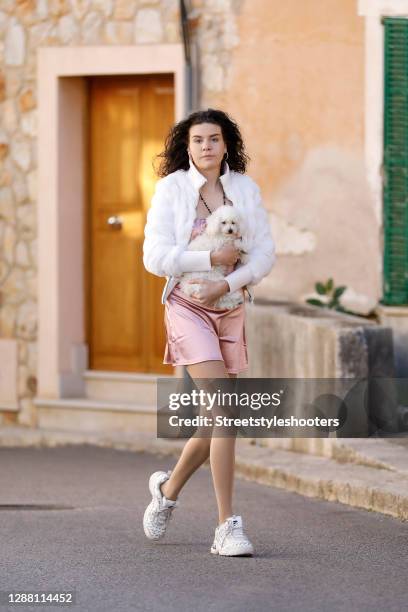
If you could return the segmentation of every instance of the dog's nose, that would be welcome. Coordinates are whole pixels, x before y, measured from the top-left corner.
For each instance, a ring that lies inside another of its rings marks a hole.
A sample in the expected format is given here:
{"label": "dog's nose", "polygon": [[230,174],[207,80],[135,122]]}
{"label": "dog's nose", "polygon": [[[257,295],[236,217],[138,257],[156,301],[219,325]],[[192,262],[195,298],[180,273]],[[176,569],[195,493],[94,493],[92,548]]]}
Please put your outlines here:
{"label": "dog's nose", "polygon": [[232,234],[230,233],[233,233],[233,231],[234,230],[230,229],[229,228],[228,233]]}

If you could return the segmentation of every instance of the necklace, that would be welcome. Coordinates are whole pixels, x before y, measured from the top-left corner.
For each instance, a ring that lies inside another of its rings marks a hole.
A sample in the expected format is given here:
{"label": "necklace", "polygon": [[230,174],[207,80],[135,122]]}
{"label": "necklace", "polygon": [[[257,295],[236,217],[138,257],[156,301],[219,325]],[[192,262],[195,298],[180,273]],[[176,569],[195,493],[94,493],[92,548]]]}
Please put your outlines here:
{"label": "necklace", "polygon": [[[212,214],[213,211],[211,211],[204,199],[201,193],[201,191],[199,194],[201,199],[206,207],[209,213]],[[223,203],[225,206],[226,202],[226,199],[224,189],[223,191]]]}

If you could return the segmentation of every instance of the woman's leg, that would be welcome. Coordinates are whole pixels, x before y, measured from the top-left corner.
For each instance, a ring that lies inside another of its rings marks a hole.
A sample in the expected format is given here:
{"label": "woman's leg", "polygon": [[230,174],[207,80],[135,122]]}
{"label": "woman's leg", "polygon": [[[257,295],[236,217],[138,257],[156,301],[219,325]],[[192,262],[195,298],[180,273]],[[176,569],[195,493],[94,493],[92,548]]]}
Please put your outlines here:
{"label": "woman's leg", "polygon": [[[235,459],[235,436],[224,437],[198,438],[193,437],[186,444],[180,457],[169,479],[161,486],[161,490],[168,499],[175,500],[188,479],[209,456],[218,507],[220,524],[232,515],[232,500]],[[228,375],[223,361],[214,360],[186,366],[192,379],[223,378],[235,378],[236,374]]]}
{"label": "woman's leg", "polygon": [[210,448],[211,438],[197,438],[193,436],[186,443],[176,465],[172,471],[169,479],[161,485],[160,489],[167,499],[176,500],[182,488],[193,473],[208,459],[210,452]]}

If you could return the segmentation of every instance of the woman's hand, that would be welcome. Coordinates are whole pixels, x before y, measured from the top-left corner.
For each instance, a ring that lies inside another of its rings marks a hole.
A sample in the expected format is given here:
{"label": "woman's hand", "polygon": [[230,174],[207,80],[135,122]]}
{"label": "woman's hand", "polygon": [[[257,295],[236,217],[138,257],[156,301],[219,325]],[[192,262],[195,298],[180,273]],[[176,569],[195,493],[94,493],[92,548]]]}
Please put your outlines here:
{"label": "woman's hand", "polygon": [[192,279],[187,282],[192,283],[200,284],[200,289],[192,294],[192,297],[202,305],[211,307],[220,297],[229,291],[229,287],[228,282],[224,280],[214,281],[203,279]]}
{"label": "woman's hand", "polygon": [[240,257],[240,253],[239,249],[232,244],[228,244],[217,250],[211,252],[210,256],[212,265],[225,265],[229,266],[234,265],[238,261]]}

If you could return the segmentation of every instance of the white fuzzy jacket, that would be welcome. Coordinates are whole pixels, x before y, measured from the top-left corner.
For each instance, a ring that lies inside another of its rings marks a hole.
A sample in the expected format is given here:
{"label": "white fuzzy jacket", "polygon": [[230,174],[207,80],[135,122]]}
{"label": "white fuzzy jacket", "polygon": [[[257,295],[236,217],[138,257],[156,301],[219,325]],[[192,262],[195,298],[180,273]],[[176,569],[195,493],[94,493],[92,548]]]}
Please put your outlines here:
{"label": "white fuzzy jacket", "polygon": [[[183,272],[209,271],[211,267],[210,251],[188,251],[187,249],[196,213],[200,188],[207,180],[191,161],[189,170],[178,170],[157,181],[144,232],[143,261],[146,270],[160,277],[167,277],[161,300],[163,304]],[[269,273],[275,262],[275,248],[270,228],[268,214],[262,203],[259,186],[248,176],[231,170],[225,161],[224,170],[220,177],[225,193],[245,220],[246,230],[243,234],[249,249],[249,257],[246,264],[238,263],[235,270],[225,277],[231,293],[246,285],[256,285]],[[248,289],[250,301],[253,302],[253,297]]]}

